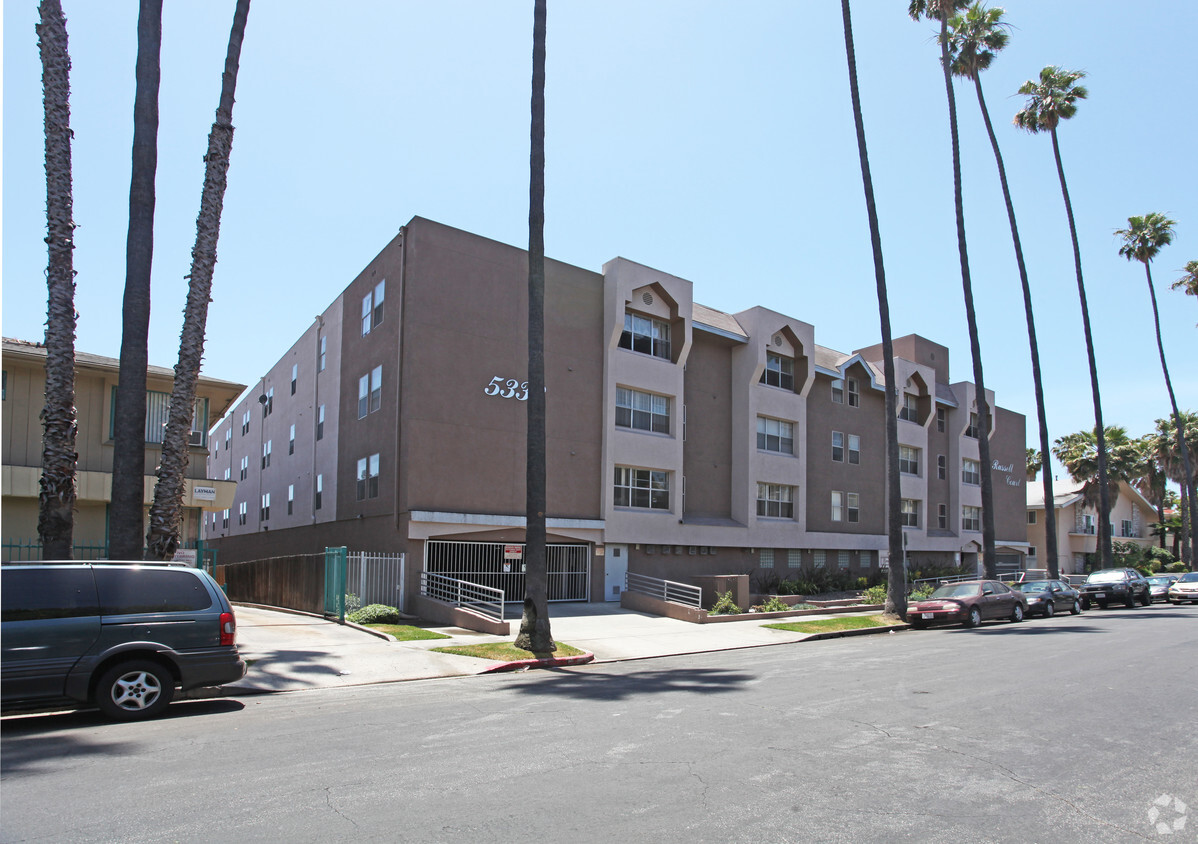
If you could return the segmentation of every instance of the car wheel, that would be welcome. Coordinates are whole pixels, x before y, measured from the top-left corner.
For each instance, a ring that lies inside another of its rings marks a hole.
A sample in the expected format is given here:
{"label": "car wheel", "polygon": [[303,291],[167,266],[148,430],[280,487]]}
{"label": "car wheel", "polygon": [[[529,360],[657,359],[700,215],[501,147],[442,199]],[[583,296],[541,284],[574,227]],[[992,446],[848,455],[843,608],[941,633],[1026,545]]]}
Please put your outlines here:
{"label": "car wheel", "polygon": [[1010,621],[1013,623],[1018,623],[1023,621],[1024,617],[1023,605],[1016,603],[1010,616]]}
{"label": "car wheel", "polygon": [[972,607],[969,612],[965,623],[966,627],[975,628],[979,626],[982,620],[980,610],[976,607]]}
{"label": "car wheel", "polygon": [[102,675],[96,688],[95,702],[104,714],[111,718],[122,720],[141,720],[159,716],[172,699],[174,690],[174,679],[169,669],[158,663],[148,660],[133,660],[114,665]]}
{"label": "car wheel", "polygon": [[1142,606],[1147,607],[1151,605],[1152,601],[1151,593],[1146,591],[1141,598],[1141,602]]}
{"label": "car wheel", "polygon": [[1124,602],[1127,608],[1134,608],[1136,604],[1136,596],[1134,592],[1130,592]]}
{"label": "car wheel", "polygon": [[1089,610],[1091,605],[1089,599],[1083,599],[1080,601],[1082,610]]}
{"label": "car wheel", "polygon": [[1055,612],[1055,607],[1053,602],[1049,602],[1045,604],[1043,612],[1045,619],[1053,616]]}
{"label": "car wheel", "polygon": [[1081,613],[1082,607],[1079,601],[1075,600],[1071,608],[1071,614],[1076,615]]}

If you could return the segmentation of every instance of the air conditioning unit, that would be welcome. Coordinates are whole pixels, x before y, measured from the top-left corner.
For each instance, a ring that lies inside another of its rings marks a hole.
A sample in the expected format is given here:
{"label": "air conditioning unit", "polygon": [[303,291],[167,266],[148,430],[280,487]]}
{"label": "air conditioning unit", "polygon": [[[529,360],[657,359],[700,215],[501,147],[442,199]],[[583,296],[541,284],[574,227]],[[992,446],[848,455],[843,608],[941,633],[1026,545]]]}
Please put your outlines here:
{"label": "air conditioning unit", "polygon": [[201,431],[191,431],[189,435],[189,446],[196,447],[201,447],[204,443],[204,433]]}

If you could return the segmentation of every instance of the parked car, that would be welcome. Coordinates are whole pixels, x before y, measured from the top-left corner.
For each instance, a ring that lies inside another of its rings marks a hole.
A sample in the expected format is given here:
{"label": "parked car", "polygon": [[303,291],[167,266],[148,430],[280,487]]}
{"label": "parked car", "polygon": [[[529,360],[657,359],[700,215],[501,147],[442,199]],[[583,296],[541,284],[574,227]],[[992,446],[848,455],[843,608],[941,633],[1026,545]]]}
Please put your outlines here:
{"label": "parked car", "polygon": [[1037,580],[1018,583],[1016,588],[1026,596],[1028,602],[1027,613],[1051,617],[1058,611],[1068,611],[1076,615],[1082,611],[1079,591],[1061,580]]}
{"label": "parked car", "polygon": [[1134,569],[1121,568],[1100,570],[1091,573],[1080,590],[1083,609],[1089,609],[1092,603],[1104,609],[1111,603],[1122,603],[1131,609],[1138,600],[1143,606],[1147,606],[1152,602],[1150,586],[1146,578]]}
{"label": "parked car", "polygon": [[985,619],[1008,619],[1013,622],[1022,622],[1029,603],[1023,593],[1012,589],[1002,582],[987,580],[962,582],[943,585],[934,590],[928,598],[909,603],[907,610],[908,624],[917,629],[933,624],[962,623],[968,627],[976,627]]}
{"label": "parked car", "polygon": [[1080,591],[1081,586],[1086,582],[1087,575],[1083,574],[1064,574],[1060,579],[1064,582]]}
{"label": "parked car", "polygon": [[54,563],[3,566],[0,570],[0,637],[3,710],[39,708],[65,703],[73,705],[95,704],[109,717],[128,721],[161,715],[176,691],[230,683],[243,677],[247,668],[235,644],[236,625],[233,610],[222,590],[205,571],[178,565],[97,562],[93,564]]}
{"label": "parked car", "polygon": [[1179,604],[1183,601],[1187,600],[1198,603],[1198,572],[1189,572],[1180,575],[1177,581],[1170,585],[1167,592],[1167,599],[1172,603]]}
{"label": "parked car", "polygon": [[1167,600],[1168,587],[1178,580],[1179,575],[1173,574],[1158,574],[1147,578],[1150,585],[1150,592],[1153,603],[1158,600],[1163,601]]}

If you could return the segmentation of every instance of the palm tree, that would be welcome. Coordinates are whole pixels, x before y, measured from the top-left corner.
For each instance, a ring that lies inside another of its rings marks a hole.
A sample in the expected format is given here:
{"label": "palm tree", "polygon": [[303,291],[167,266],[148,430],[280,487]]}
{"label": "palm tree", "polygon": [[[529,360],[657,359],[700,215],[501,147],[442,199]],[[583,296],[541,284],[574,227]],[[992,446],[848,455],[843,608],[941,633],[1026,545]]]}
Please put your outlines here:
{"label": "palm tree", "polygon": [[[1188,490],[1193,484],[1193,475],[1179,410],[1167,365],[1160,327],[1158,307],[1151,275],[1150,263],[1162,247],[1172,242],[1175,222],[1157,212],[1151,212],[1143,216],[1132,216],[1128,218],[1128,228],[1116,230],[1115,235],[1124,239],[1118,253],[1130,261],[1134,259],[1144,264],[1152,308],[1158,349],[1175,425],[1177,446],[1183,472],[1184,485]],[[1191,524],[1198,520],[1198,505],[1191,499]],[[1189,558],[1194,559],[1192,546]]]}
{"label": "palm tree", "polygon": [[[1098,537],[1101,542],[1103,535],[1110,542],[1110,513],[1117,502],[1120,493],[1119,482],[1131,483],[1142,474],[1140,467],[1143,460],[1138,442],[1129,438],[1126,429],[1120,426],[1109,426],[1104,433],[1105,453],[1099,449],[1097,431],[1082,431],[1060,437],[1054,442],[1053,453],[1065,467],[1074,481],[1083,485],[1081,491],[1083,503],[1098,512]],[[1101,462],[1106,468],[1109,486],[1104,499],[1099,475],[1100,455],[1105,458]],[[1102,559],[1100,567],[1108,568],[1113,566]]]}
{"label": "palm tree", "polygon": [[[1157,439],[1155,435],[1149,434],[1142,437],[1137,441],[1142,455],[1141,473],[1133,482],[1133,486],[1151,502],[1156,510],[1158,522],[1163,522],[1166,496],[1169,491],[1167,487],[1168,476],[1159,458]],[[1160,548],[1166,547],[1164,533],[1160,533]]]}
{"label": "palm tree", "polygon": [[[1086,75],[1081,71],[1067,71],[1055,66],[1042,68],[1038,82],[1029,80],[1020,87],[1018,93],[1029,97],[1025,107],[1015,115],[1014,124],[1034,134],[1045,131],[1050,133],[1071,236],[1095,413],[1097,485],[1102,512],[1110,511],[1105,435],[1093,338],[1090,322],[1075,221],[1060,153],[1057,128],[1061,120],[1069,119],[1077,112],[1077,101],[1089,96],[1086,88],[1076,83]],[[1112,542],[1108,524],[1102,523],[1099,528],[1101,566],[1106,569],[1114,565]]]}
{"label": "palm tree", "polygon": [[905,618],[907,606],[902,526],[897,409],[897,402],[894,387],[897,383],[894,362],[894,352],[879,224],[869,163],[858,84],[849,0],[842,0],[842,14],[850,88],[868,221],[870,229],[883,350],[883,369],[886,386],[885,394],[888,551],[888,583],[884,613]]}
{"label": "palm tree", "polygon": [[1030,448],[1026,448],[1026,476],[1031,481],[1035,481],[1040,471],[1044,468],[1043,463],[1043,452]]}
{"label": "palm tree", "polygon": [[957,239],[964,299],[970,342],[979,426],[978,441],[981,482],[983,557],[985,574],[989,578],[997,577],[992,472],[989,438],[992,427],[991,412],[985,389],[978,328],[973,296],[965,230],[959,136],[948,41],[948,22],[953,13],[968,6],[968,0],[911,0],[908,11],[912,19],[928,18],[940,21],[940,51],[949,111]]}
{"label": "palm tree", "polygon": [[73,209],[70,110],[70,63],[66,25],[59,0],[40,0],[40,22],[36,27],[43,72],[48,264],[47,269],[48,303],[45,337],[46,357],[46,384],[42,415],[43,429],[42,474],[40,480],[38,531],[44,559],[71,559],[73,547],[73,515],[76,498],[76,430],[74,351],[75,327],[73,249]]}
{"label": "palm tree", "polygon": [[[956,15],[947,24],[948,51],[952,57],[952,73],[973,80],[980,109],[995,158],[1010,227],[1023,295],[1030,350],[1040,442],[1040,455],[1047,455],[1050,449],[1042,378],[1030,285],[1002,155],[984,97],[980,77],[981,72],[989,67],[996,55],[1008,42],[1008,25],[1001,20],[1003,13],[1001,8],[986,9],[981,3],[976,3],[963,15]],[[1056,579],[1059,572],[1055,508],[1045,506],[1046,551],[1049,578]],[[1044,502],[1054,501],[1052,472],[1046,470],[1042,481]]]}
{"label": "palm tree", "polygon": [[1180,289],[1186,294],[1191,295],[1198,296],[1198,261],[1189,261],[1185,266],[1182,277],[1172,283],[1171,288],[1175,290]]}
{"label": "palm tree", "polygon": [[132,161],[120,369],[113,414],[113,473],[109,523],[109,556],[114,559],[141,559],[143,553],[146,387],[156,170],[162,10],[162,0],[141,0],[138,24],[138,44]]}
{"label": "palm tree", "polygon": [[552,654],[556,647],[552,637],[548,612],[546,548],[546,400],[544,382],[544,179],[546,0],[534,0],[533,63],[531,104],[528,315],[528,383],[527,420],[525,590],[522,622],[514,645],[537,654]]}
{"label": "palm tree", "polygon": [[1156,420],[1156,430],[1153,436],[1157,460],[1167,476],[1180,485],[1180,558],[1192,565],[1198,561],[1194,556],[1187,559],[1192,540],[1197,539],[1195,527],[1198,523],[1193,518],[1193,506],[1198,494],[1198,479],[1191,477],[1190,483],[1186,483],[1180,456],[1178,428],[1184,430],[1184,440],[1188,453],[1198,453],[1198,413],[1183,410],[1179,415],[1182,424],[1178,425],[1177,417]]}
{"label": "palm tree", "polygon": [[197,237],[193,248],[188,297],[170,404],[147,539],[147,555],[150,559],[169,560],[178,546],[185,473],[189,457],[188,437],[194,412],[196,382],[201,364],[219,230],[233,135],[232,115],[239,60],[250,0],[237,0],[223,76],[220,100],[208,141],[204,184],[197,224]]}

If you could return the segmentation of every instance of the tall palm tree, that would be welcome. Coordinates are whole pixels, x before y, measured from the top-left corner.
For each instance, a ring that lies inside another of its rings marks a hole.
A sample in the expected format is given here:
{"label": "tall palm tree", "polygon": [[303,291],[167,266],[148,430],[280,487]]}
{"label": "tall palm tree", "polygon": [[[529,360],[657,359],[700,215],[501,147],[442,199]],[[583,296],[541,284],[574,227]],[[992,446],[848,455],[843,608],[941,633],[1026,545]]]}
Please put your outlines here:
{"label": "tall palm tree", "polygon": [[47,194],[48,302],[45,337],[46,357],[46,387],[41,415],[43,426],[42,474],[40,480],[38,531],[44,559],[71,559],[73,546],[73,515],[76,498],[76,429],[74,351],[75,329],[73,249],[73,209],[70,110],[70,63],[66,22],[59,0],[40,0],[40,22],[36,27],[43,72],[45,156]]}
{"label": "tall palm tree", "polygon": [[208,141],[204,183],[193,251],[188,294],[178,362],[175,368],[173,388],[147,537],[147,555],[150,559],[169,560],[178,546],[185,473],[189,458],[188,436],[194,412],[196,383],[201,365],[219,230],[233,135],[232,114],[240,54],[251,0],[237,0],[228,46],[219,104]]}
{"label": "tall palm tree", "polygon": [[[1175,222],[1157,212],[1151,212],[1143,216],[1132,216],[1128,218],[1128,229],[1117,229],[1115,234],[1123,240],[1118,253],[1130,261],[1137,260],[1144,264],[1154,319],[1157,344],[1161,363],[1176,429],[1177,446],[1182,466],[1184,483],[1187,489],[1193,486],[1193,474],[1182,423],[1166,360],[1161,333],[1157,301],[1151,275],[1150,263],[1162,247],[1171,243],[1173,239]],[[1198,515],[1198,505],[1191,499],[1191,524],[1195,522]],[[1194,559],[1194,550],[1191,546],[1189,558]]]}
{"label": "tall palm tree", "polygon": [[1175,290],[1180,289],[1186,294],[1191,295],[1198,296],[1198,261],[1189,261],[1185,266],[1182,277],[1172,283],[1171,288]]}
{"label": "tall palm tree", "polygon": [[[1056,438],[1052,453],[1059,459],[1075,482],[1082,484],[1082,500],[1085,505],[1096,510],[1098,514],[1098,537],[1105,533],[1110,541],[1110,514],[1120,495],[1119,481],[1131,484],[1141,475],[1142,456],[1138,442],[1129,437],[1125,428],[1118,426],[1109,426],[1104,433],[1105,452],[1099,449],[1097,431],[1082,431]],[[1102,483],[1099,477],[1100,455],[1105,469],[1108,486],[1105,497],[1102,493]],[[1100,557],[1100,568],[1113,567],[1104,557]]]}
{"label": "tall palm tree", "polygon": [[[947,45],[953,74],[973,80],[980,109],[995,158],[1008,218],[1023,295],[1029,342],[1040,443],[1040,455],[1048,455],[1050,450],[1044,394],[1030,285],[1002,155],[984,97],[980,76],[1009,41],[1008,25],[1002,21],[1003,10],[999,8],[988,9],[976,2],[962,15],[955,15],[947,24]],[[1059,574],[1055,508],[1051,506],[1045,506],[1046,553],[1049,577],[1055,579]],[[1042,480],[1044,500],[1047,505],[1054,500],[1052,471],[1045,471]]]}
{"label": "tall palm tree", "polygon": [[[1071,236],[1095,413],[1097,483],[1102,512],[1110,511],[1105,435],[1095,354],[1075,221],[1060,153],[1057,129],[1060,121],[1069,119],[1077,113],[1077,101],[1088,97],[1088,89],[1076,83],[1086,75],[1081,71],[1067,71],[1055,66],[1047,66],[1041,70],[1039,81],[1029,80],[1020,87],[1018,93],[1029,97],[1025,107],[1014,116],[1015,125],[1035,134],[1045,130],[1050,134]],[[1100,519],[1099,532],[1099,551],[1102,568],[1114,566],[1112,541],[1108,523]]]}
{"label": "tall palm tree", "polygon": [[[1137,441],[1142,455],[1141,474],[1132,483],[1153,505],[1157,512],[1157,523],[1166,521],[1164,512],[1166,496],[1169,491],[1167,487],[1168,476],[1159,458],[1157,438],[1154,434],[1146,434]],[[1165,549],[1165,534],[1160,532],[1160,547]]]}
{"label": "tall palm tree", "polygon": [[883,351],[883,370],[885,382],[885,418],[888,548],[888,583],[884,613],[906,617],[907,605],[902,526],[897,413],[897,401],[894,387],[897,383],[894,362],[894,352],[879,223],[870,169],[857,76],[851,17],[850,0],[842,0],[842,14],[850,88],[867,214],[870,230]]}
{"label": "tall palm tree", "polygon": [[1193,557],[1187,558],[1192,541],[1198,540],[1196,526],[1198,522],[1193,519],[1193,504],[1198,495],[1198,478],[1191,477],[1190,483],[1186,483],[1178,445],[1178,427],[1184,431],[1184,439],[1188,454],[1198,453],[1198,413],[1183,410],[1179,415],[1181,422],[1179,427],[1176,417],[1156,420],[1156,430],[1153,436],[1156,446],[1156,456],[1162,468],[1168,477],[1179,484],[1181,525],[1180,538],[1181,552],[1178,557],[1192,565],[1198,563],[1198,558]]}
{"label": "tall palm tree", "polygon": [[114,559],[141,559],[143,551],[146,389],[156,171],[162,10],[162,0],[141,0],[138,24],[138,50],[135,73],[136,82],[132,160],[120,366],[113,416],[113,473],[109,523],[109,556]]}
{"label": "tall palm tree", "polygon": [[939,44],[949,112],[957,242],[973,369],[979,427],[978,442],[981,477],[983,560],[986,577],[997,577],[992,471],[989,439],[992,428],[991,412],[985,388],[978,327],[969,265],[964,214],[958,125],[948,41],[948,23],[954,12],[967,7],[969,0],[911,0],[908,11],[912,19],[929,18],[940,22]]}
{"label": "tall palm tree", "polygon": [[537,654],[551,654],[555,649],[548,612],[546,548],[546,406],[544,362],[544,180],[546,0],[534,0],[533,61],[531,104],[528,304],[528,386],[527,419],[525,591],[522,622],[514,645]]}

